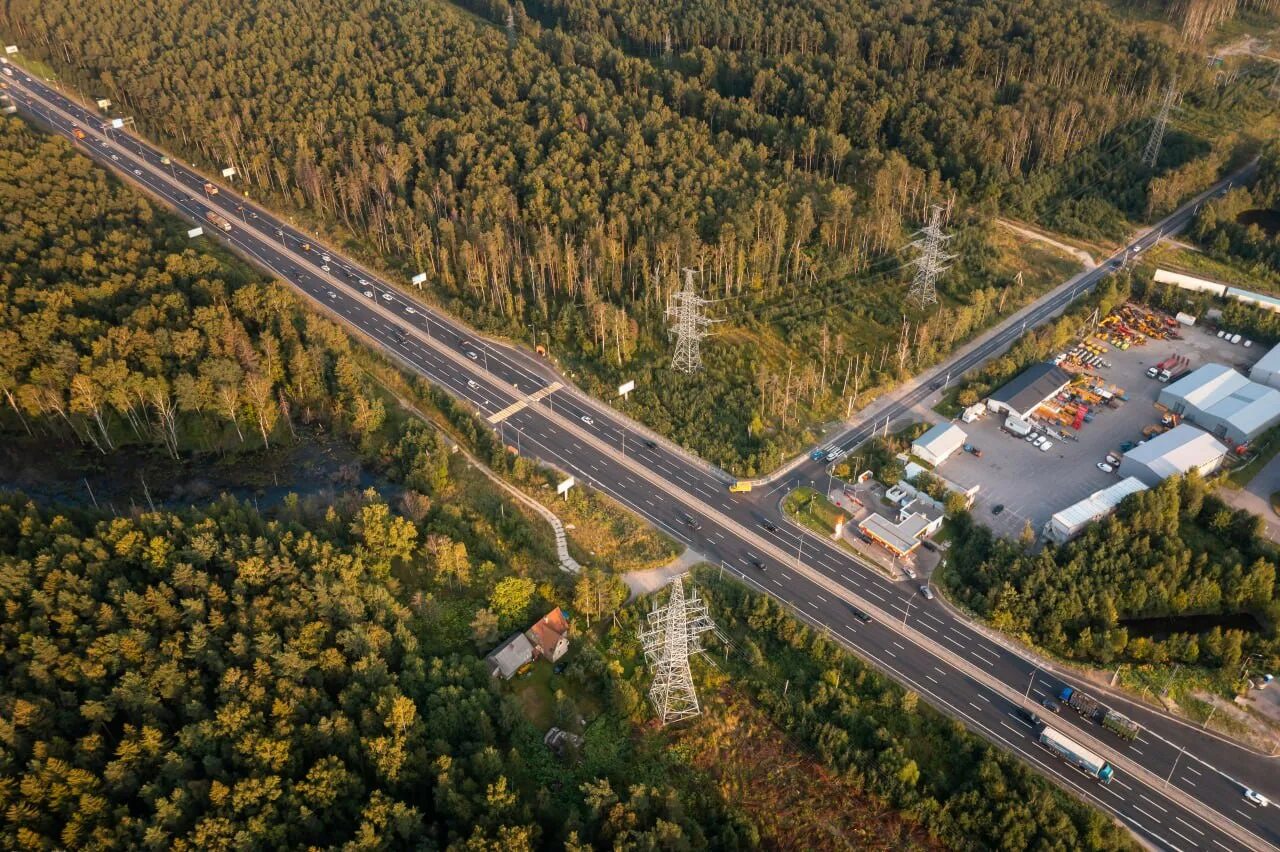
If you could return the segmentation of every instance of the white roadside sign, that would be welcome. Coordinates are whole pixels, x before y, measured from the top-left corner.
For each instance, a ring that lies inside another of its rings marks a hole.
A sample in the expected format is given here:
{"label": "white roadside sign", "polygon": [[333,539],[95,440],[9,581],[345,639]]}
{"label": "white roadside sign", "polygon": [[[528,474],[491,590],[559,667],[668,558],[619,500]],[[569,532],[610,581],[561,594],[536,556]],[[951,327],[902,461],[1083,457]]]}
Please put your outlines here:
{"label": "white roadside sign", "polygon": [[618,395],[625,396],[635,388],[635,384],[634,380],[626,382],[618,387]]}
{"label": "white roadside sign", "polygon": [[567,500],[567,492],[575,485],[575,481],[574,477],[569,477],[558,484],[556,493],[565,495],[565,499]]}
{"label": "white roadside sign", "polygon": [[203,227],[196,227],[187,231],[187,236],[190,238],[195,238],[203,235]]}

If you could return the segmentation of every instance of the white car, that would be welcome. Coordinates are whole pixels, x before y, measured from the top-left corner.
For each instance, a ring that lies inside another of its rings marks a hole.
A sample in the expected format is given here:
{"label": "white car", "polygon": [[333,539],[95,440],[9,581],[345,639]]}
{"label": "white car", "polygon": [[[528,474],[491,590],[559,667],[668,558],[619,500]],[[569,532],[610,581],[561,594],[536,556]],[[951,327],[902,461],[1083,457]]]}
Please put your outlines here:
{"label": "white car", "polygon": [[114,161],[119,161],[119,157],[117,155],[113,154],[112,153],[111,158]]}
{"label": "white car", "polygon": [[141,176],[143,172],[139,169],[134,168],[136,169],[133,169],[133,173],[137,176]]}
{"label": "white car", "polygon": [[476,381],[472,380],[468,380],[467,384],[469,388],[477,391],[480,387]]}
{"label": "white car", "polygon": [[471,350],[467,350],[466,353],[467,357],[474,361],[474,360],[478,360],[478,355],[475,351]]}
{"label": "white car", "polygon": [[393,296],[389,293],[383,293],[382,296],[384,300],[389,302],[393,300]]}
{"label": "white car", "polygon": [[1040,436],[1037,432],[1030,432],[1025,436],[1024,440],[1030,443],[1034,443]]}
{"label": "white car", "polygon": [[331,290],[327,292],[328,298],[334,300],[338,297],[335,291]]}
{"label": "white car", "polygon": [[583,423],[590,426],[594,424],[593,418],[588,415],[582,415],[580,418]]}
{"label": "white car", "polygon": [[328,254],[324,254],[322,253],[321,257],[324,262],[327,263],[329,262],[331,258]]}
{"label": "white car", "polygon": [[330,271],[330,267],[326,264],[322,264],[320,268],[322,269],[322,271],[328,272]]}
{"label": "white car", "polygon": [[1047,452],[1054,446],[1054,442],[1050,440],[1045,440],[1038,446],[1042,452]]}
{"label": "white car", "polygon": [[1047,439],[1043,436],[1037,436],[1033,442],[1033,446],[1040,447],[1045,443]]}
{"label": "white car", "polygon": [[361,278],[358,278],[358,283],[362,286],[367,286],[369,282],[365,279]]}
{"label": "white car", "polygon": [[408,314],[413,315],[417,313],[416,309],[410,306],[411,307],[406,307],[405,312]]}
{"label": "white car", "polygon": [[1264,796],[1250,789],[1246,788],[1243,793],[1244,798],[1252,804],[1259,807],[1265,807],[1269,805],[1269,800]]}
{"label": "white car", "polygon": [[374,298],[374,294],[370,290],[366,290],[362,292],[365,297],[370,299]]}
{"label": "white car", "polygon": [[1115,468],[1111,465],[1105,462],[1099,462],[1095,465],[1099,470],[1105,473],[1110,473],[1114,472]]}

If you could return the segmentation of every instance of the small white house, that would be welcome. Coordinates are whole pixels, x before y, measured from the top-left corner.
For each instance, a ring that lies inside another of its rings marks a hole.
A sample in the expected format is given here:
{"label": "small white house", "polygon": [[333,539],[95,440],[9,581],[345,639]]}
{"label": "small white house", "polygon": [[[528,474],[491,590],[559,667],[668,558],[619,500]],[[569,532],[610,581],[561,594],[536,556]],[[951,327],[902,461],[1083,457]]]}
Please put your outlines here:
{"label": "small white house", "polygon": [[912,444],[912,454],[934,466],[941,464],[964,445],[967,440],[967,434],[958,426],[949,422],[939,424],[930,429]]}

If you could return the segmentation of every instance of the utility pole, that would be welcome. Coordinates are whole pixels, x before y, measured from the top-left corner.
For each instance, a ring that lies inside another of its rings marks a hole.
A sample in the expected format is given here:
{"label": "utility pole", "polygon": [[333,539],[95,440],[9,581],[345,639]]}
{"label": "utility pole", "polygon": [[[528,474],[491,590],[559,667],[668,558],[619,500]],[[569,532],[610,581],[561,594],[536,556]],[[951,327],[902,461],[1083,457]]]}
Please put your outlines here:
{"label": "utility pole", "polygon": [[702,652],[700,635],[715,628],[714,623],[708,614],[705,602],[699,598],[695,589],[689,599],[685,598],[682,575],[671,579],[669,600],[665,607],[655,608],[648,615],[648,629],[641,632],[640,636],[647,662],[656,670],[649,695],[662,725],[699,715],[700,709],[689,664],[690,656]]}
{"label": "utility pole", "polygon": [[1176,76],[1169,84],[1160,109],[1155,120],[1152,130],[1144,151],[1142,159],[1145,164],[1153,168],[1157,162],[1162,142],[1168,123],[1170,114],[1178,97]]}
{"label": "utility pole", "polygon": [[685,284],[683,289],[669,295],[666,316],[675,320],[675,325],[668,333],[677,337],[672,367],[680,372],[691,373],[699,371],[703,367],[700,349],[701,340],[709,334],[708,327],[715,321],[705,316],[704,309],[711,300],[704,299],[696,293],[693,282],[694,269],[684,268]]}
{"label": "utility pole", "polygon": [[922,236],[910,245],[921,252],[911,263],[917,267],[907,299],[920,308],[924,308],[937,302],[936,281],[949,267],[942,265],[955,257],[942,251],[944,244],[953,237],[942,232],[943,207],[935,203],[931,208],[929,224],[918,233]]}
{"label": "utility pole", "polygon": [[505,23],[506,30],[509,41],[514,44],[516,37],[516,26],[514,12],[514,7],[509,5],[506,16]]}

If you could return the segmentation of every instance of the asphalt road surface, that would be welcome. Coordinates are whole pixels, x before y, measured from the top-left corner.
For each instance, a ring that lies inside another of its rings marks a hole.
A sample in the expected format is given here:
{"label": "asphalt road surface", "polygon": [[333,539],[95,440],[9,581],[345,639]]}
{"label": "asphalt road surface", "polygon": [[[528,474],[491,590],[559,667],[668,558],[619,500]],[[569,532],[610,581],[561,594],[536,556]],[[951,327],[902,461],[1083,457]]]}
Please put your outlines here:
{"label": "asphalt road surface", "polygon": [[[401,363],[470,404],[500,432],[505,443],[571,474],[580,482],[603,492],[750,584],[787,604],[794,612],[980,735],[1014,753],[1046,776],[1111,814],[1146,842],[1169,850],[1280,848],[1280,817],[1276,807],[1256,809],[1241,796],[1246,786],[1280,799],[1277,762],[1142,706],[1102,696],[1145,728],[1131,744],[1067,710],[1057,717],[1038,707],[1040,699],[1057,694],[1066,682],[1037,661],[985,634],[941,603],[920,597],[915,583],[893,582],[848,551],[791,524],[777,510],[777,493],[729,494],[723,474],[608,407],[563,384],[553,368],[535,355],[485,339],[413,295],[413,287],[392,285],[225,187],[214,195],[204,192],[205,176],[166,158],[161,150],[104,123],[104,118],[11,65],[16,75],[2,77],[22,113],[73,141],[85,153],[223,240]],[[1017,711],[1025,703],[1058,729],[1108,760],[1117,770],[1113,782],[1104,786],[1038,745],[1034,729]],[[1049,296],[1028,315],[1027,329],[1044,321],[1116,268],[1119,255],[1079,279],[1070,291]],[[1019,326],[1001,332],[941,369],[957,376],[1003,350],[1023,331]],[[1125,250],[1144,249],[1190,220],[1193,201]],[[876,418],[901,414],[934,391],[927,383],[903,393]],[[872,433],[874,422],[847,431],[834,445],[851,448]],[[805,463],[791,475],[814,480],[826,472],[819,463]],[[228,220],[230,230],[217,229],[206,217],[211,210]]]}

